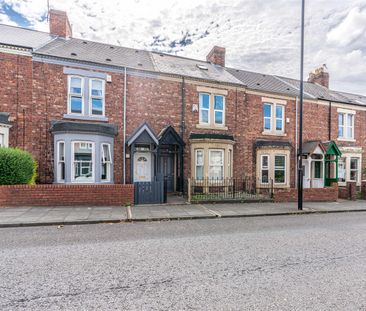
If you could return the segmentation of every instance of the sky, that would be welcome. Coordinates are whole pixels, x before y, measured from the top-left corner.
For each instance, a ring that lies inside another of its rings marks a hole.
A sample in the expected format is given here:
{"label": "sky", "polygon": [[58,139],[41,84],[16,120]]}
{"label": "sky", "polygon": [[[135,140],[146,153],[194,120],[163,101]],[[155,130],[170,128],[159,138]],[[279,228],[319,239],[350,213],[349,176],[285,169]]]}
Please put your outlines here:
{"label": "sky", "polygon": [[[300,26],[301,0],[129,0],[49,0],[50,8],[67,11],[75,37],[140,49],[154,50],[203,60],[214,45],[226,47],[226,64],[231,67],[263,73],[279,75],[298,79],[300,74]],[[305,21],[305,53],[304,70],[306,79],[309,72],[323,64],[327,66],[330,76],[330,89],[366,95],[366,5],[364,0],[306,0]],[[0,23],[25,27],[48,32],[47,13],[47,0],[0,0]]]}

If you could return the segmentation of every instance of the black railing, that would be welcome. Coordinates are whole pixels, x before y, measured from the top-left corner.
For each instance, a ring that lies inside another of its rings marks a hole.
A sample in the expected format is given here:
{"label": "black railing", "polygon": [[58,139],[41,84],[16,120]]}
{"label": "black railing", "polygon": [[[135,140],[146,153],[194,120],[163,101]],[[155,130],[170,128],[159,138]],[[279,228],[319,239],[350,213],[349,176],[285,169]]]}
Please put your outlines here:
{"label": "black railing", "polygon": [[188,200],[192,202],[199,202],[210,201],[214,202],[227,201],[246,201],[267,200],[273,198],[273,181],[271,180],[267,183],[262,183],[261,181],[251,177],[244,177],[242,178],[208,179],[210,178],[200,179],[188,179],[186,184],[187,186],[187,190]]}

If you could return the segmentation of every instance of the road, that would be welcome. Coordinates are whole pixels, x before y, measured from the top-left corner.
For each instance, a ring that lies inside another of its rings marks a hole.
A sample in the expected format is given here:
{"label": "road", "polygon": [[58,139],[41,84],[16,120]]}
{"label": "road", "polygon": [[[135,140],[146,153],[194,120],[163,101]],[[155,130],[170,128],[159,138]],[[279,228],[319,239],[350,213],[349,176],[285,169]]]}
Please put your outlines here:
{"label": "road", "polygon": [[0,310],[366,310],[366,213],[343,213],[341,214],[289,216],[142,223],[47,227],[19,228],[0,229]]}

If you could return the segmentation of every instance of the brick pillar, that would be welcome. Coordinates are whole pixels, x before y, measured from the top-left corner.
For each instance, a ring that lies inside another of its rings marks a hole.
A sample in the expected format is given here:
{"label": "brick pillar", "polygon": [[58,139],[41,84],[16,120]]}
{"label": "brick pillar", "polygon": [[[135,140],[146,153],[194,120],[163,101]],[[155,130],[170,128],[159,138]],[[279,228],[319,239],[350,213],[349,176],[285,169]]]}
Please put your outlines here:
{"label": "brick pillar", "polygon": [[356,194],[357,196],[356,187],[356,182],[354,181],[348,181],[347,183],[348,199],[351,200],[356,200]]}
{"label": "brick pillar", "polygon": [[365,200],[366,200],[366,180],[363,180],[361,185],[361,189],[362,199]]}

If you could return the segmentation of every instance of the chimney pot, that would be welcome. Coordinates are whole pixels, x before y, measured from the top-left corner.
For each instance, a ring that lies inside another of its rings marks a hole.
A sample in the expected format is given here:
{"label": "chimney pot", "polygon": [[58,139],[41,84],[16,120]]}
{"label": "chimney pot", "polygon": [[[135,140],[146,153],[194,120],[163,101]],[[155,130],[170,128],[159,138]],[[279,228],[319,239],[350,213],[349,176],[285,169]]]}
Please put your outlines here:
{"label": "chimney pot", "polygon": [[323,65],[313,71],[309,73],[308,82],[314,83],[318,84],[327,88],[329,88],[329,74],[327,68],[325,64],[323,64]]}
{"label": "chimney pot", "polygon": [[49,12],[49,20],[50,32],[51,34],[66,38],[72,37],[72,29],[66,12],[64,11],[54,10],[52,8]]}
{"label": "chimney pot", "polygon": [[225,49],[224,47],[214,46],[207,56],[206,55],[206,60],[214,64],[219,65],[224,67],[225,65]]}

